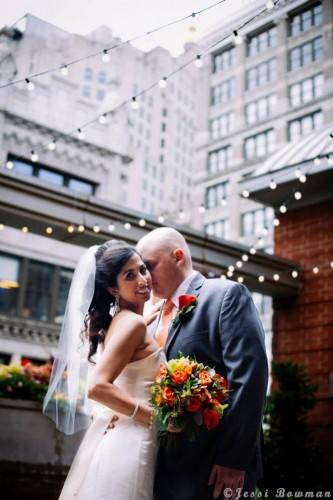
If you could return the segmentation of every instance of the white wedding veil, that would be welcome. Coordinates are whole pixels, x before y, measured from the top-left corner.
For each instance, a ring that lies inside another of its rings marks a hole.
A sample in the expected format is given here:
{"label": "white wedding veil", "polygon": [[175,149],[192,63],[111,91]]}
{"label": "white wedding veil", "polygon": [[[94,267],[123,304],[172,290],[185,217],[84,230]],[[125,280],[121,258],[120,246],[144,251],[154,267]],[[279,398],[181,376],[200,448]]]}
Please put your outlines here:
{"label": "white wedding veil", "polygon": [[48,390],[43,403],[43,413],[54,420],[58,429],[67,434],[72,434],[84,429],[89,425],[92,408],[92,403],[87,397],[89,364],[88,360],[89,346],[89,339],[83,334],[84,322],[94,295],[96,267],[96,252],[99,247],[96,245],[91,247],[82,255],[76,267],[71,284],[60,335],[57,353],[54,362]]}

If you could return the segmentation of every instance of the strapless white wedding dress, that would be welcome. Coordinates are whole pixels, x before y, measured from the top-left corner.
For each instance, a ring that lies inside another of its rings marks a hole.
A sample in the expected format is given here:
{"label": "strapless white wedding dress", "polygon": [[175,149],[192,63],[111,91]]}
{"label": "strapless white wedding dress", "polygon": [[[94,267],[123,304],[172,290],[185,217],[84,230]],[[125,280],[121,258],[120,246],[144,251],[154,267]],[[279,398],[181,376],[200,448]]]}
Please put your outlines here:
{"label": "strapless white wedding dress", "polygon": [[[136,422],[132,419],[117,412],[118,420],[114,423],[114,428],[108,429],[108,425],[115,414],[112,410],[101,405],[94,413],[93,420],[83,440],[69,472],[59,500],[152,500],[155,465],[158,447],[156,431]],[[165,357],[162,349],[158,349],[147,357],[129,363],[115,381],[115,385],[138,401],[147,402],[150,396],[149,389],[155,379],[161,363],[165,363]]]}

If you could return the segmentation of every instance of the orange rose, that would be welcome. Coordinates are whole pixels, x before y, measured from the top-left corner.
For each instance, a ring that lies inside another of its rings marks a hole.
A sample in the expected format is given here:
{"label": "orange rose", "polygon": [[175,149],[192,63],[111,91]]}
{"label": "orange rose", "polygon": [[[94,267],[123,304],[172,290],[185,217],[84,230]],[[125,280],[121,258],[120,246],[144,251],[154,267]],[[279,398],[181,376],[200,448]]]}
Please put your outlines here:
{"label": "orange rose", "polygon": [[172,382],[176,385],[180,385],[187,381],[189,374],[184,370],[177,369],[179,370],[175,370],[171,377]]}
{"label": "orange rose", "polygon": [[187,410],[190,412],[196,412],[200,409],[202,405],[199,397],[191,397],[187,406]]}
{"label": "orange rose", "polygon": [[201,383],[201,385],[209,385],[212,381],[212,380],[207,371],[203,370],[199,373],[199,379]]}
{"label": "orange rose", "polygon": [[174,393],[171,388],[167,386],[168,387],[164,387],[162,395],[164,401],[166,401],[168,405],[172,405],[174,401],[175,398]]}
{"label": "orange rose", "polygon": [[215,410],[209,409],[204,409],[202,412],[203,421],[205,426],[207,430],[211,430],[215,428],[218,425],[219,421],[219,417]]}

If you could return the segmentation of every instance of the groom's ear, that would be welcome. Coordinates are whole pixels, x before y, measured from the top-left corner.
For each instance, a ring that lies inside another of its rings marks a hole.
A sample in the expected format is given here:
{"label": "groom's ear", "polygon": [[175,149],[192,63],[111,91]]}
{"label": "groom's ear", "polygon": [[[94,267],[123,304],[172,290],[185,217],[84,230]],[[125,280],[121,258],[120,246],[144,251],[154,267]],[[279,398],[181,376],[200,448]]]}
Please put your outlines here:
{"label": "groom's ear", "polygon": [[174,256],[177,263],[182,260],[183,260],[185,255],[183,249],[179,248],[178,248],[174,250]]}

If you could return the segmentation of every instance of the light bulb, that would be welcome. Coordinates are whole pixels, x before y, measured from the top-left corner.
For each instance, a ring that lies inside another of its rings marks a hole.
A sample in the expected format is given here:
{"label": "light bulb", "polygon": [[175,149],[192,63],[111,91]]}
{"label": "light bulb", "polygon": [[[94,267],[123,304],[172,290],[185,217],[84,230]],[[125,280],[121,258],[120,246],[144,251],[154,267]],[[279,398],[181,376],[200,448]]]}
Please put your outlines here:
{"label": "light bulb", "polygon": [[318,157],[314,159],[314,164],[318,166],[319,164],[320,166],[321,161],[320,157]]}
{"label": "light bulb", "polygon": [[201,204],[199,207],[199,213],[204,213],[205,212],[205,208],[204,204]]}
{"label": "light bulb", "polygon": [[242,269],[243,263],[242,261],[241,261],[237,261],[236,263],[236,267],[240,269],[241,267]]}
{"label": "light bulb", "polygon": [[237,279],[237,280],[239,283],[243,283],[244,282],[244,278],[241,276],[240,275]]}
{"label": "light bulb", "polygon": [[23,226],[21,230],[22,230],[23,233],[25,233],[29,232],[29,228],[27,226]]}
{"label": "light bulb", "polygon": [[49,225],[46,229],[46,233],[48,234],[52,234],[53,232],[53,228],[50,226]]}
{"label": "light bulb", "polygon": [[179,218],[182,219],[183,219],[185,215],[183,210],[181,209],[180,208],[178,215]]}
{"label": "light bulb", "polygon": [[56,143],[53,139],[48,145],[48,149],[51,151],[54,151],[56,148]]}
{"label": "light bulb", "polygon": [[69,72],[68,67],[67,65],[63,65],[60,70],[60,71],[63,76],[67,76]]}
{"label": "light bulb", "polygon": [[137,110],[139,107],[139,105],[136,99],[136,97],[132,97],[132,99],[131,106],[133,110]]}
{"label": "light bulb", "polygon": [[319,272],[319,268],[320,267],[316,266],[313,268],[313,273],[316,274],[320,273]]}
{"label": "light bulb", "polygon": [[165,217],[162,215],[161,214],[158,218],[158,222],[161,224],[163,224],[165,220]]}
{"label": "light bulb", "polygon": [[287,207],[285,205],[281,205],[279,209],[281,211],[279,212],[283,214],[287,212]]}
{"label": "light bulb", "polygon": [[277,227],[280,225],[280,220],[278,218],[274,218],[273,220],[273,224],[276,228]]}
{"label": "light bulb", "polygon": [[159,80],[158,84],[160,88],[165,88],[167,85],[167,79],[168,78],[164,77],[163,78]]}
{"label": "light bulb", "polygon": [[278,281],[280,278],[279,273],[278,275],[277,273],[273,275],[273,277],[274,281]]}
{"label": "light bulb", "polygon": [[233,273],[235,269],[233,265],[229,265],[228,267],[228,271]]}
{"label": "light bulb", "polygon": [[294,193],[294,196],[296,200],[300,200],[302,197],[302,196],[301,192],[297,191]]}
{"label": "light bulb", "polygon": [[202,57],[198,54],[197,56],[196,54],[196,58],[194,62],[194,63],[197,68],[201,68],[203,65],[201,58]]}
{"label": "light bulb", "polygon": [[101,115],[98,120],[100,124],[105,124],[107,121],[107,116],[105,113]]}
{"label": "light bulb", "polygon": [[13,169],[14,165],[13,161],[9,160],[6,162],[6,165],[7,169]]}
{"label": "light bulb", "polygon": [[145,219],[140,219],[139,222],[139,226],[143,227],[147,224],[146,223]]}
{"label": "light bulb", "polygon": [[115,225],[112,223],[111,222],[108,226],[108,230],[111,232],[113,232],[115,229]]}
{"label": "light bulb", "polygon": [[291,274],[294,279],[296,279],[298,277],[298,273],[297,270],[293,270]]}
{"label": "light bulb", "polygon": [[300,174],[299,180],[301,183],[305,183],[307,180],[307,179],[306,175],[302,174],[301,176]]}
{"label": "light bulb", "polygon": [[302,171],[298,168],[297,168],[294,173],[294,175],[298,178],[302,175]]}
{"label": "light bulb", "polygon": [[106,63],[110,61],[110,55],[106,49],[104,49],[102,55],[102,60],[105,64]]}
{"label": "light bulb", "polygon": [[67,227],[67,231],[70,233],[73,233],[75,229],[75,227],[71,224]]}
{"label": "light bulb", "polygon": [[259,275],[261,276],[258,276],[258,281],[260,282],[264,282],[265,281],[265,277],[263,275]]}
{"label": "light bulb", "polygon": [[96,233],[99,233],[101,229],[100,228],[99,224],[95,224],[93,227],[93,231]]}
{"label": "light bulb", "polygon": [[233,31],[234,39],[235,44],[239,45],[241,44],[243,40],[241,36],[241,35],[238,34],[237,30],[235,30]]}
{"label": "light bulb", "polygon": [[277,186],[276,182],[272,179],[270,183],[270,189],[275,190]]}
{"label": "light bulb", "polygon": [[249,251],[251,255],[255,255],[256,254],[256,250],[255,247],[251,247]]}
{"label": "light bulb", "polygon": [[249,258],[247,254],[243,254],[242,256],[242,260],[245,262],[246,262],[250,259]]}
{"label": "light bulb", "polygon": [[31,153],[31,161],[33,162],[37,162],[39,158],[38,154],[36,153],[32,150]]}
{"label": "light bulb", "polygon": [[242,195],[244,198],[248,198],[250,195],[249,191],[247,190],[243,190]]}
{"label": "light bulb", "polygon": [[266,7],[268,10],[272,10],[274,8],[274,4],[273,0],[268,0],[266,3]]}
{"label": "light bulb", "polygon": [[78,227],[78,231],[82,233],[83,232],[85,231],[85,226],[82,224],[81,223]]}
{"label": "light bulb", "polygon": [[30,91],[34,90],[35,87],[34,83],[27,78],[26,77],[25,81],[27,85],[27,89]]}
{"label": "light bulb", "polygon": [[128,222],[127,221],[124,225],[124,227],[126,230],[130,230],[131,228],[131,224]]}
{"label": "light bulb", "polygon": [[84,139],[85,137],[85,133],[81,130],[83,129],[78,128],[80,129],[77,129],[77,134],[79,139]]}

